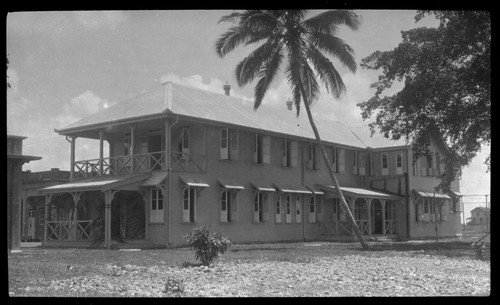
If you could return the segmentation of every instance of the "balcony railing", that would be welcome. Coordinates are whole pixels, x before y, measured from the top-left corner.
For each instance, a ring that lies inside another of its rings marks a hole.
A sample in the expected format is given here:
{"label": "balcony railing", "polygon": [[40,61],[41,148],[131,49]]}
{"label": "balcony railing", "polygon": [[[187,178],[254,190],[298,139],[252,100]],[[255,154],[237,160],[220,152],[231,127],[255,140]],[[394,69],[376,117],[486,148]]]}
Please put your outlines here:
{"label": "balcony railing", "polygon": [[[107,175],[121,175],[139,173],[161,170],[166,170],[166,151],[153,152],[142,154],[137,154],[126,156],[120,156],[98,159],[83,160],[74,162],[74,179],[86,178]],[[181,152],[171,152],[170,157],[171,167],[172,171],[199,173],[205,172],[205,160],[204,155],[198,155],[188,154]]]}

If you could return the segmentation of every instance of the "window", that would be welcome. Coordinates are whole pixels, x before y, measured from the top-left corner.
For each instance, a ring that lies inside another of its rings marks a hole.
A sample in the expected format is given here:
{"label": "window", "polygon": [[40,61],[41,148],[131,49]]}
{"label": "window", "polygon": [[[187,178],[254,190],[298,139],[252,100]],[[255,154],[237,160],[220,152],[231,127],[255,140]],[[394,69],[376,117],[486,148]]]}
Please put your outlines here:
{"label": "window", "polygon": [[125,132],[123,135],[123,145],[124,149],[123,154],[125,156],[129,156],[131,153],[131,148],[130,150],[131,142],[131,133],[129,132]]}
{"label": "window", "polygon": [[220,128],[220,160],[239,160],[239,134],[238,130],[231,129],[225,128]]}
{"label": "window", "polygon": [[282,166],[287,167],[296,167],[297,165],[297,151],[298,149],[297,142],[286,139],[283,140],[282,155]]}
{"label": "window", "polygon": [[281,196],[277,196],[277,199],[275,205],[275,219],[276,223],[281,223]]}
{"label": "window", "polygon": [[397,152],[396,155],[396,174],[398,174],[398,175],[403,173],[403,153],[401,152]]}
{"label": "window", "polygon": [[295,201],[296,205],[296,223],[301,223],[302,221],[301,204],[301,197],[300,195],[296,195]]}
{"label": "window", "polygon": [[331,165],[332,169],[334,172],[338,172],[337,163],[337,149],[334,147],[332,147],[331,150]]}
{"label": "window", "polygon": [[362,152],[360,152],[358,153],[359,157],[359,166],[358,164],[359,170],[359,175],[363,175],[362,176],[366,175],[366,153]]}
{"label": "window", "polygon": [[194,223],[196,220],[196,188],[186,187],[183,192],[183,222],[187,222]]}
{"label": "window", "polygon": [[436,176],[440,176],[441,174],[441,160],[440,155],[437,151],[435,154],[435,155],[436,172],[435,173]]}
{"label": "window", "polygon": [[185,154],[189,154],[190,144],[190,136],[189,129],[188,127],[184,127],[179,129],[179,142],[178,144],[179,152],[181,152]]}
{"label": "window", "polygon": [[338,151],[338,171],[342,173],[345,172],[345,149],[341,148],[339,148]]}
{"label": "window", "polygon": [[160,188],[152,188],[151,191],[150,220],[151,223],[159,223],[164,221],[163,214],[164,216],[163,197],[163,193]]}
{"label": "window", "polygon": [[316,221],[316,199],[314,195],[311,195],[309,199],[309,222],[311,223],[315,223]]}
{"label": "window", "polygon": [[255,192],[254,195],[254,222],[258,223],[266,221],[267,219],[266,207],[267,207],[266,203],[269,197],[267,193],[261,192]]}
{"label": "window", "polygon": [[221,128],[220,131],[220,159],[223,160],[228,160],[229,158],[229,141],[228,128]]}
{"label": "window", "polygon": [[221,204],[220,221],[224,223],[234,222],[236,221],[237,197],[237,192],[232,190],[222,189],[221,192]]}
{"label": "window", "polygon": [[427,167],[428,171],[427,175],[429,176],[433,176],[433,171],[435,166],[433,161],[433,157],[432,155],[428,157],[426,157],[427,163]]}
{"label": "window", "polygon": [[388,154],[386,153],[382,153],[382,175],[388,175]]}
{"label": "window", "polygon": [[358,173],[358,153],[357,151],[353,151],[352,166],[352,173],[355,175],[359,174]]}
{"label": "window", "polygon": [[309,143],[308,148],[308,169],[313,170],[319,169],[318,162],[317,148],[316,144],[312,143]]}
{"label": "window", "polygon": [[291,215],[291,196],[290,194],[286,194],[286,199],[285,203],[286,205],[286,220],[285,218],[286,223],[290,223],[292,222]]}
{"label": "window", "polygon": [[270,151],[271,145],[270,136],[266,136],[258,134],[254,134],[254,142],[253,159],[254,163],[261,164],[269,164],[270,162]]}

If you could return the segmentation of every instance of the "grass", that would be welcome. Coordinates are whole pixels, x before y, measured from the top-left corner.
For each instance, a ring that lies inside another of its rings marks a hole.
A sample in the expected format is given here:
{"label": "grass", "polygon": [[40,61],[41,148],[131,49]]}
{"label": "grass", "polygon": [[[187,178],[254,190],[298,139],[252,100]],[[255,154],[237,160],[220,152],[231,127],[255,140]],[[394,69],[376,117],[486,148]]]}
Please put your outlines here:
{"label": "grass", "polygon": [[[81,276],[91,276],[103,273],[107,265],[122,266],[131,265],[148,267],[162,265],[183,268],[201,267],[199,262],[194,261],[194,252],[187,248],[180,248],[138,251],[134,252],[81,249],[39,249],[25,249],[20,253],[12,253],[8,255],[9,290],[14,291],[16,296],[34,295],[33,291],[25,291],[26,287],[40,287],[35,294],[42,297],[47,293],[42,290],[52,280],[68,279]],[[363,250],[358,243],[344,243],[322,242],[232,245],[222,257],[221,262],[239,262],[252,263],[260,260],[280,262],[307,263],[318,257],[349,256],[356,255],[376,257],[385,256],[393,257],[397,256],[402,252],[410,252],[419,254],[442,255],[450,258],[476,260],[477,256],[469,241],[449,241],[440,241],[437,245],[435,241],[392,243],[371,243],[371,250]],[[74,296],[76,293],[62,289],[59,293],[64,296]],[[94,292],[90,291],[80,295],[90,297],[97,296]],[[46,295],[54,296],[52,292]]]}

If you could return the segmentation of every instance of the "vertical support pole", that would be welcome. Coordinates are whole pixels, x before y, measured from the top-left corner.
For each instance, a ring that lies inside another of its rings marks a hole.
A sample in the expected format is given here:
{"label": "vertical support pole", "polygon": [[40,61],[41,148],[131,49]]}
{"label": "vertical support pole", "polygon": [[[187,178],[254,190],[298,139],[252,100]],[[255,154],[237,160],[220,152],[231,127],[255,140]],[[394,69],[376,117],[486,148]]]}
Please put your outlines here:
{"label": "vertical support pole", "polygon": [[380,199],[381,204],[382,222],[382,234],[385,235],[386,235],[386,225],[385,212],[385,208],[386,200],[384,199]]}
{"label": "vertical support pole", "polygon": [[[349,197],[349,207],[351,211],[350,211],[352,214],[355,221],[356,222],[357,218],[356,220],[355,208],[355,204],[356,198],[354,197]],[[354,228],[351,229],[351,234],[354,236],[356,236],[354,232]],[[362,236],[362,231],[361,234]],[[357,223],[356,224],[357,226]]]}
{"label": "vertical support pole", "polygon": [[135,144],[135,124],[131,124],[133,125],[130,128],[131,137],[130,140],[130,148],[131,166],[131,173],[134,173],[135,171],[134,163],[135,153],[135,148],[134,150]]}
{"label": "vertical support pole", "polygon": [[371,220],[371,205],[372,199],[370,198],[366,198],[365,200],[367,205],[368,219],[368,235],[372,235]]}
{"label": "vertical support pole", "polygon": [[105,246],[107,250],[111,249],[111,208],[112,194],[112,190],[106,190],[108,191],[104,191],[105,199],[105,224],[104,222],[105,228]]}
{"label": "vertical support pole", "polygon": [[104,145],[103,141],[104,136],[104,132],[101,128],[99,131],[99,176],[102,176],[103,174],[103,153],[104,149],[103,145]]}
{"label": "vertical support pole", "polygon": [[74,231],[75,233],[74,237],[76,241],[78,238],[78,228],[77,224],[78,220],[78,204],[81,196],[81,192],[74,192],[70,195],[72,195],[74,206],[73,220],[74,224]]}
{"label": "vertical support pole", "polygon": [[75,148],[76,136],[70,136],[71,142],[71,147],[70,166],[70,180],[71,182],[74,178],[74,172],[75,154]]}
{"label": "vertical support pole", "polygon": [[45,206],[45,213],[44,218],[45,216],[44,227],[44,241],[47,241],[48,226],[47,221],[48,221],[49,209],[50,202],[52,198],[52,194],[48,194],[46,195]]}

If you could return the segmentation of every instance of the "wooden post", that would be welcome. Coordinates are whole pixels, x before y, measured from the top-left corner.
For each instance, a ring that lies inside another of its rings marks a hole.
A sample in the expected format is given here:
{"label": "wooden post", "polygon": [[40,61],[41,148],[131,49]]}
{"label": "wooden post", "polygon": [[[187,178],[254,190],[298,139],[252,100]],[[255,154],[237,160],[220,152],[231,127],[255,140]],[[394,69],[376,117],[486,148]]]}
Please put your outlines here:
{"label": "wooden post", "polygon": [[52,196],[52,194],[48,194],[46,195],[45,206],[45,216],[44,227],[44,241],[48,241],[47,240],[48,224],[47,226],[48,217],[49,213],[48,212],[50,203]]}
{"label": "wooden post", "polygon": [[370,235],[372,234],[371,223],[371,203],[372,199],[370,198],[366,198],[365,200],[367,205],[368,213],[368,235]]}
{"label": "wooden post", "polygon": [[111,249],[111,204],[113,195],[113,191],[112,190],[108,190],[104,192],[105,198],[105,219],[104,223],[105,227],[105,246],[107,250]]}
{"label": "wooden post", "polygon": [[133,125],[130,128],[131,135],[130,142],[130,149],[129,151],[131,159],[131,173],[134,173],[135,171],[134,167],[135,149],[134,150],[135,142],[135,124],[131,124]]}
{"label": "wooden post", "polygon": [[75,154],[75,148],[76,136],[70,136],[71,140],[71,147],[70,166],[70,180],[71,182],[74,178],[74,172]]}
{"label": "wooden post", "polygon": [[71,193],[73,199],[74,207],[74,211],[73,218],[75,234],[75,240],[79,239],[78,238],[78,224],[77,226],[78,219],[78,205],[82,193],[80,192],[75,192]]}
{"label": "wooden post", "polygon": [[382,211],[382,234],[384,235],[386,234],[385,225],[386,220],[385,219],[385,206],[386,200],[382,199],[380,199]]}
{"label": "wooden post", "polygon": [[102,176],[103,174],[103,144],[104,132],[101,128],[99,131],[99,158],[100,162],[99,169],[99,176]]}

